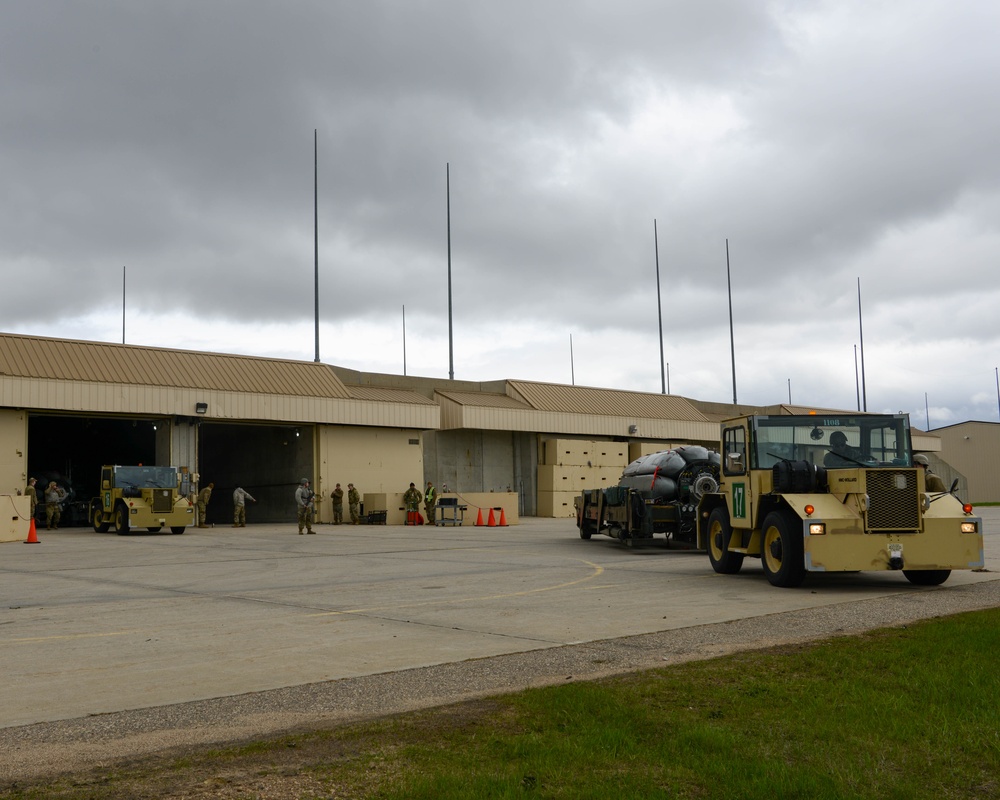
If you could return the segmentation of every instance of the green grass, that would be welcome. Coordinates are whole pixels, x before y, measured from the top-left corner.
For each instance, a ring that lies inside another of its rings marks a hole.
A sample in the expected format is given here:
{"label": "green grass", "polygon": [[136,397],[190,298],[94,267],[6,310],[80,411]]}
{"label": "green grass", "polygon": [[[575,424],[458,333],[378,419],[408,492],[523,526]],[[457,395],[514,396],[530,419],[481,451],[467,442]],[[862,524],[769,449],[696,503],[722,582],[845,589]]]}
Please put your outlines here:
{"label": "green grass", "polygon": [[[278,782],[306,775],[314,787],[285,797],[357,797],[441,800],[452,798],[740,798],[769,800],[833,798],[1000,798],[1000,610],[990,610],[806,645],[769,649],[599,681],[567,684],[327,731],[201,754],[170,765],[154,759],[116,772],[1,793],[6,798],[158,797],[196,785],[204,790],[206,774],[248,774],[246,792],[220,796],[254,798],[253,781],[267,775]],[[228,780],[227,791],[241,786]]]}

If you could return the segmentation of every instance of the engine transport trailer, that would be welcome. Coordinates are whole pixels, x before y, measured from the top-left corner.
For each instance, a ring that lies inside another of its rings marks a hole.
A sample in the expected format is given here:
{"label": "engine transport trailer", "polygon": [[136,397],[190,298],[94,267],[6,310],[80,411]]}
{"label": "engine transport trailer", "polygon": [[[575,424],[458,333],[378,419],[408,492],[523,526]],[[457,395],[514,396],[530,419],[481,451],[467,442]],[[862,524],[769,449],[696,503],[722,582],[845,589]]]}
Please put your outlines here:
{"label": "engine transport trailer", "polygon": [[926,586],[941,585],[953,570],[984,568],[982,519],[956,497],[957,480],[947,492],[927,492],[923,467],[914,467],[908,415],[869,414],[746,415],[721,423],[721,472],[718,491],[701,497],[698,520],[698,542],[717,573],[736,574],[747,556],[761,559],[764,573],[772,586],[799,587],[808,572],[899,571],[913,584]]}
{"label": "engine transport trailer", "polygon": [[152,533],[168,526],[173,534],[182,534],[194,521],[193,505],[187,497],[190,487],[187,469],[164,466],[141,466],[103,466],[101,473],[101,495],[92,499],[90,506],[90,518],[95,532],[106,532],[113,526],[116,533],[124,535],[134,528],[144,528]]}
{"label": "engine transport trailer", "polygon": [[650,543],[655,534],[665,534],[669,544],[691,550],[697,546],[697,528],[699,501],[705,494],[718,492],[720,460],[719,453],[694,445],[685,445],[672,450],[659,451],[636,459],[626,467],[618,485],[602,489],[586,490],[574,499],[578,526],[581,538],[590,539],[593,534],[603,534],[619,540],[627,546]]}

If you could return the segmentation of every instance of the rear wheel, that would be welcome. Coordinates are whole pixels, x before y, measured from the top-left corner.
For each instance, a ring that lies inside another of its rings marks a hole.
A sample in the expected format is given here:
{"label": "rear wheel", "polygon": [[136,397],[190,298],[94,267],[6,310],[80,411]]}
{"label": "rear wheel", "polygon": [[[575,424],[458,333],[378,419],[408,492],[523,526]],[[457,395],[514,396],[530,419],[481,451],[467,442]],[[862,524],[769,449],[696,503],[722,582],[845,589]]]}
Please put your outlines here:
{"label": "rear wheel", "polygon": [[160,531],[162,526],[149,526],[151,527],[147,527],[147,530],[152,533],[156,533]]}
{"label": "rear wheel", "polygon": [[934,586],[941,585],[949,578],[951,570],[938,569],[940,570],[903,570],[904,575],[911,584],[922,586]]}
{"label": "rear wheel", "polygon": [[804,549],[803,535],[798,524],[798,519],[786,511],[773,511],[765,517],[762,530],[761,559],[765,574],[772,585],[787,588],[800,586],[805,578]]}
{"label": "rear wheel", "polygon": [[713,510],[709,518],[708,529],[708,554],[714,571],[721,574],[735,574],[739,572],[744,560],[744,554],[728,550],[732,532],[727,508],[720,507]]}
{"label": "rear wheel", "polygon": [[170,531],[175,534],[182,534],[186,531],[186,526],[171,526]]}
{"label": "rear wheel", "polygon": [[113,517],[115,532],[120,535],[129,534],[129,515],[128,510],[124,504],[119,504],[115,509]]}
{"label": "rear wheel", "polygon": [[593,531],[593,526],[590,520],[586,516],[586,506],[578,512],[577,521],[580,537],[581,539],[588,540],[591,538]]}
{"label": "rear wheel", "polygon": [[91,515],[91,519],[94,531],[102,533],[109,531],[110,523],[104,521],[103,510],[100,506],[95,504],[92,508]]}

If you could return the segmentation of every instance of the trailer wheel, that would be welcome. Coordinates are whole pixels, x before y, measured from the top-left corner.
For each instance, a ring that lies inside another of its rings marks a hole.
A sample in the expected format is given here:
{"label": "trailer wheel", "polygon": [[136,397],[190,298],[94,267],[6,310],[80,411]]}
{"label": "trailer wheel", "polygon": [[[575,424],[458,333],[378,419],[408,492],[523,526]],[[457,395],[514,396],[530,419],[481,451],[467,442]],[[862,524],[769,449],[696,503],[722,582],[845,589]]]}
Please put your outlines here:
{"label": "trailer wheel", "polygon": [[951,570],[937,569],[939,570],[903,570],[903,574],[910,583],[921,586],[934,586],[941,585],[949,578]]}
{"label": "trailer wheel", "polygon": [[91,514],[91,519],[94,531],[96,532],[103,533],[108,532],[111,523],[104,521],[103,512],[101,506],[95,503],[92,507]]}
{"label": "trailer wheel", "polygon": [[119,503],[115,508],[113,518],[115,532],[119,535],[129,534],[129,513],[127,508],[123,503]]}
{"label": "trailer wheel", "polygon": [[762,529],[761,560],[765,574],[772,585],[785,588],[800,587],[805,577],[804,548],[803,535],[799,529],[798,519],[786,511],[780,510],[771,512],[765,517]]}
{"label": "trailer wheel", "polygon": [[733,552],[728,549],[732,531],[727,509],[722,506],[713,510],[709,518],[708,529],[708,551],[711,564],[715,572],[721,574],[735,574],[739,572],[744,560],[744,554]]}

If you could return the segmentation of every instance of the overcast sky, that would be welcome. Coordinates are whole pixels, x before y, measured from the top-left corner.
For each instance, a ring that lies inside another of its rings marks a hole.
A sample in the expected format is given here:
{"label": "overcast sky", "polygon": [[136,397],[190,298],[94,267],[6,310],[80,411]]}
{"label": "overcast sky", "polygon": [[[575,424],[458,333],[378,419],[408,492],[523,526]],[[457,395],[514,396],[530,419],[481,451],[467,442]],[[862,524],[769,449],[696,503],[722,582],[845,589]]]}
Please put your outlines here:
{"label": "overcast sky", "polygon": [[868,411],[908,411],[919,428],[998,418],[1000,202],[999,4],[985,0],[730,1],[451,0],[76,2],[0,0],[0,330],[36,335],[121,343],[125,278],[125,340],[131,344],[314,360],[314,129],[318,138],[320,359],[364,371],[403,374],[415,375],[449,377],[446,165],[450,165],[454,378],[466,380],[524,379],[652,392],[662,390],[653,220],[658,238],[664,350],[671,394],[727,403],[733,399],[726,247],[728,238],[738,401],[857,408],[861,368]]}

